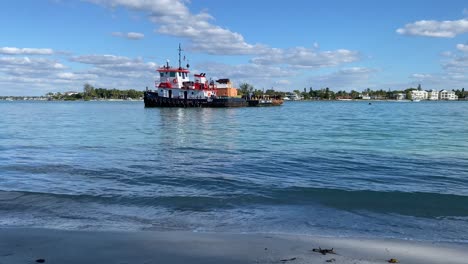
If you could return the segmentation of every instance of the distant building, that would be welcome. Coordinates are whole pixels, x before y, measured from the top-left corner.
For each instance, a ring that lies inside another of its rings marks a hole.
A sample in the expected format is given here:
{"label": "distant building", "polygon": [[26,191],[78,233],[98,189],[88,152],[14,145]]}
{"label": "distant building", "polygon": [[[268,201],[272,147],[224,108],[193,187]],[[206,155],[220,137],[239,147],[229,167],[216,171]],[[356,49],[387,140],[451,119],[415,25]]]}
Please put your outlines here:
{"label": "distant building", "polygon": [[439,98],[439,94],[437,90],[431,90],[427,91],[428,93],[428,100],[438,100]]}
{"label": "distant building", "polygon": [[442,100],[458,100],[458,96],[452,91],[451,91],[444,90],[440,91],[439,95],[439,99]]}
{"label": "distant building", "polygon": [[411,99],[414,100],[427,100],[428,98],[428,92],[423,90],[412,90],[411,93]]}
{"label": "distant building", "polygon": [[63,94],[66,96],[72,96],[78,94],[78,92],[72,91],[68,91]]}
{"label": "distant building", "polygon": [[386,100],[387,98],[386,96],[378,95],[374,95],[370,96],[370,99],[375,100]]}
{"label": "distant building", "polygon": [[361,94],[360,97],[362,100],[369,100],[372,98],[367,94]]}
{"label": "distant building", "polygon": [[398,93],[395,95],[395,99],[398,100],[405,100],[406,98],[406,94],[404,93]]}
{"label": "distant building", "polygon": [[290,100],[294,101],[301,100],[304,98],[293,92],[288,92],[287,94],[286,92],[286,97]]}

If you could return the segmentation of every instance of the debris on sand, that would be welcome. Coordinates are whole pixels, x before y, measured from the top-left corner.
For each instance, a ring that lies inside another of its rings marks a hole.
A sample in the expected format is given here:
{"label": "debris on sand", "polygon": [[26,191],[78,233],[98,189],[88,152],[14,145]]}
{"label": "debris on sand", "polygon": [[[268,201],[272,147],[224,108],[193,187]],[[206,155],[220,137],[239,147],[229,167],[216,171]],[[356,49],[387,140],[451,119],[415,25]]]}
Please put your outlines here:
{"label": "debris on sand", "polygon": [[283,262],[292,261],[296,260],[296,257],[292,257],[294,258],[284,259],[280,260]]}
{"label": "debris on sand", "polygon": [[324,255],[329,254],[337,254],[334,252],[334,248],[328,249],[321,249],[320,247],[317,249],[315,248],[311,251],[318,252]]}
{"label": "debris on sand", "polygon": [[399,261],[397,259],[393,258],[390,259],[386,262],[391,263],[399,263]]}

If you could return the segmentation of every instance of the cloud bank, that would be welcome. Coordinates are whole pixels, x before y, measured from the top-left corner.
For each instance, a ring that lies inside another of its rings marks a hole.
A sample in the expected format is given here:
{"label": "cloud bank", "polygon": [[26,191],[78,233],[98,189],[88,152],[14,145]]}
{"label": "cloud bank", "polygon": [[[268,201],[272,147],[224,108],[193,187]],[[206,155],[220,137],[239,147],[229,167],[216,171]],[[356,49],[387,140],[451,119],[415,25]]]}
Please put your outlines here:
{"label": "cloud bank", "polygon": [[13,55],[51,55],[55,53],[52,49],[44,48],[26,48],[6,47],[0,47],[0,54]]}
{"label": "cloud bank", "polygon": [[468,32],[468,19],[459,19],[461,20],[449,21],[423,20],[408,24],[407,24],[402,28],[397,29],[396,32],[399,34],[405,35],[422,36],[429,37],[448,38],[452,38],[458,35]]}
{"label": "cloud bank", "polygon": [[313,48],[298,47],[289,49],[281,49],[270,47],[267,45],[259,43],[248,43],[241,34],[219,26],[212,23],[214,18],[208,13],[203,11],[197,14],[193,14],[186,5],[186,1],[176,0],[87,0],[89,2],[111,8],[125,8],[130,10],[143,12],[147,14],[151,22],[157,25],[155,32],[166,35],[183,38],[189,40],[190,44],[189,48],[193,51],[213,55],[251,55],[256,57],[250,61],[254,64],[286,64],[291,66],[312,68],[331,67],[350,62],[356,61],[360,59],[358,52],[345,49],[341,49],[333,51],[318,51],[319,43],[314,43]]}

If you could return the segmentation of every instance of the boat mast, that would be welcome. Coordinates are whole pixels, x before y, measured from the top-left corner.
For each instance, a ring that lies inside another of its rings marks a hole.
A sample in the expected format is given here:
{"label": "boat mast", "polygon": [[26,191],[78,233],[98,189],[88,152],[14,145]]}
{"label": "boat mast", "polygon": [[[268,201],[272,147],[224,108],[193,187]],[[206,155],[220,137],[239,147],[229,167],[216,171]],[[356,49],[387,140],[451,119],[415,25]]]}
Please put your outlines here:
{"label": "boat mast", "polygon": [[179,51],[178,56],[179,54],[179,61],[178,59],[179,65],[179,69],[182,69],[181,64],[181,53],[182,49],[181,48],[181,44],[179,43],[178,53]]}

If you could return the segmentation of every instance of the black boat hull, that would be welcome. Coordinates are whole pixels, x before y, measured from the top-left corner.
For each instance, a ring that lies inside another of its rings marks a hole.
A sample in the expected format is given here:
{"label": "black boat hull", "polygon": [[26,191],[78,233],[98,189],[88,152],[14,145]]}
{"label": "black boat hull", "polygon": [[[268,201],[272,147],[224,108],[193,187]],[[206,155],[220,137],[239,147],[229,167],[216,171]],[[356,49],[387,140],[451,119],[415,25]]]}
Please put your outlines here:
{"label": "black boat hull", "polygon": [[145,107],[201,107],[244,107],[248,105],[246,100],[242,98],[236,98],[224,97],[220,98],[200,99],[192,99],[174,98],[160,97],[157,92],[146,91],[144,94],[144,101]]}

